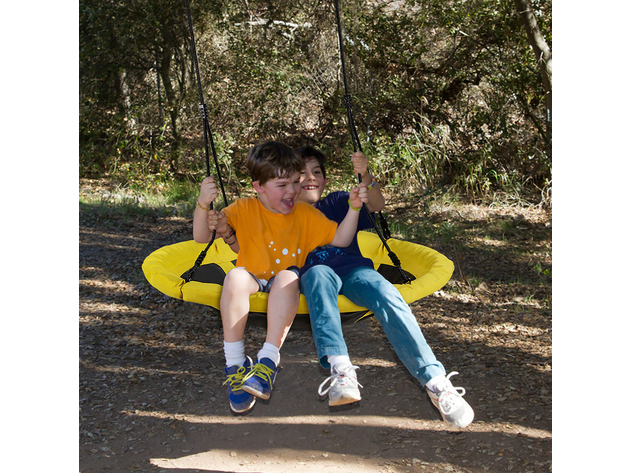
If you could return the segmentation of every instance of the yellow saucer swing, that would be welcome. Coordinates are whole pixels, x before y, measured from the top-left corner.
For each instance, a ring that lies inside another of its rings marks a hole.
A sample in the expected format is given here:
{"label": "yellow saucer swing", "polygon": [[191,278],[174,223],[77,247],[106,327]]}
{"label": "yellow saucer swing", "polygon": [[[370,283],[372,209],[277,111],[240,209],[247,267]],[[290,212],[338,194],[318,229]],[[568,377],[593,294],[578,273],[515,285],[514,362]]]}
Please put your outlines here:
{"label": "yellow saucer swing", "polygon": [[[192,240],[165,246],[151,253],[144,261],[142,267],[145,277],[151,285],[166,295],[186,301],[207,305],[219,310],[222,285],[225,276],[235,265],[237,256],[222,239],[216,239],[214,232],[209,244],[196,243]],[[394,285],[407,303],[412,303],[440,289],[449,281],[454,269],[453,263],[443,255],[433,249],[417,244],[392,238],[381,215],[382,233],[364,203],[363,210],[369,217],[376,232],[362,231],[358,233],[358,242],[362,255],[373,260],[375,269]],[[200,106],[204,130],[207,175],[209,175],[209,143],[211,148],[224,201],[227,203],[206,111],[201,84],[189,4],[187,0],[188,17],[192,43],[193,56],[196,68],[201,101]],[[347,110],[349,126],[355,152],[361,149],[352,114],[352,107],[346,77],[338,2],[335,0],[340,52],[345,91],[344,102]],[[266,327],[267,293],[258,292],[251,296],[248,323]],[[373,314],[365,308],[356,305],[344,296],[340,295],[337,300],[343,324],[354,322]],[[311,329],[305,297],[301,293],[298,311],[293,325],[293,329]],[[403,267],[397,255],[405,262]]]}
{"label": "yellow saucer swing", "polygon": [[[216,239],[209,247],[206,255],[191,280],[187,282],[182,276],[191,267],[191,263],[204,249],[205,245],[190,240],[163,247],[153,252],[145,259],[142,268],[146,278],[152,286],[169,296],[186,301],[207,305],[219,310],[223,279],[229,270],[235,267],[236,255],[222,239]],[[358,235],[358,241],[362,254],[372,260],[376,269],[397,288],[407,303],[411,303],[431,294],[444,286],[451,277],[454,267],[450,260],[433,249],[417,244],[391,238],[387,240],[388,246],[404,260],[404,272],[413,281],[404,283],[398,269],[392,263],[378,235],[367,231],[361,231]],[[257,325],[266,326],[267,293],[258,292],[250,297],[250,314],[247,322]],[[337,300],[343,323],[351,323],[373,314],[367,309],[357,306],[344,296],[339,295]],[[300,294],[300,302],[293,329],[310,329],[307,304],[304,296]]]}

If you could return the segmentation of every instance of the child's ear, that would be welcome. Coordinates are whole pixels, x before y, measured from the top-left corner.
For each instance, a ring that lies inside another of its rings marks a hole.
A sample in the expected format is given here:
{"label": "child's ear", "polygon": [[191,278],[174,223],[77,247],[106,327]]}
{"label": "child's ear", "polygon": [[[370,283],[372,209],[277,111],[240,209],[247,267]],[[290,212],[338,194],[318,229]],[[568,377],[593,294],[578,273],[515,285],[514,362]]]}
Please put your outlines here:
{"label": "child's ear", "polygon": [[256,192],[260,194],[264,193],[264,188],[260,185],[259,181],[253,181],[252,184],[253,187]]}

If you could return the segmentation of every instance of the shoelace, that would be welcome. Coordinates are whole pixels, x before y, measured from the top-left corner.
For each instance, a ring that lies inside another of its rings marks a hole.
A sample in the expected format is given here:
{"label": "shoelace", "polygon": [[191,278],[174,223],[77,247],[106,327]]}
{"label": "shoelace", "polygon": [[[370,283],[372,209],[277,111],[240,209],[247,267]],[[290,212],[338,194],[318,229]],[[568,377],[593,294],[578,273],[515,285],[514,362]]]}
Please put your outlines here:
{"label": "shoelace", "polygon": [[[340,378],[343,377],[355,383],[362,388],[363,387],[358,381],[355,377],[349,375],[347,371],[349,367],[356,370],[360,368],[357,366],[352,366],[348,367],[344,367],[342,370],[338,371],[327,378],[321,383],[318,389],[318,395],[322,396],[326,395],[339,381]],[[327,382],[331,381],[329,386],[324,390],[322,392],[322,389]]]}
{"label": "shoelace", "polygon": [[443,389],[438,391],[438,401],[441,411],[445,414],[449,414],[458,403],[460,398],[464,396],[466,392],[463,387],[454,387],[450,381],[451,377],[460,374],[457,372],[451,372],[446,378],[446,382]]}
{"label": "shoelace", "polygon": [[226,380],[223,385],[229,384],[233,391],[241,389],[243,383],[247,378],[245,375],[247,368],[245,367],[239,367],[236,373],[228,375]]}
{"label": "shoelace", "polygon": [[267,366],[261,363],[256,363],[252,370],[243,378],[243,382],[253,376],[257,376],[267,381],[272,389],[272,377],[275,373],[275,371]]}

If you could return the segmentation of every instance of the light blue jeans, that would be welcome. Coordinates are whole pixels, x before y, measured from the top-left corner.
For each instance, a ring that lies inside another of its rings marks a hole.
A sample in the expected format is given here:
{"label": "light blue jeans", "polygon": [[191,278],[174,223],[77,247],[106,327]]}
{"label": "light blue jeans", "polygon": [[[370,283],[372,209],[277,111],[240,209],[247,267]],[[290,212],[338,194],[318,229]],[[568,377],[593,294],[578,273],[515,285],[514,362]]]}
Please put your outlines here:
{"label": "light blue jeans", "polygon": [[300,279],[300,286],[308,305],[314,340],[320,363],[325,369],[330,367],[326,357],[333,355],[349,355],[343,335],[340,314],[337,302],[338,293],[344,295],[355,304],[366,308],[373,312],[398,356],[409,372],[424,386],[433,377],[446,374],[443,366],[437,359],[428,345],[413,313],[396,288],[373,268],[357,267],[345,276],[340,277],[329,266],[318,265],[309,269]]}

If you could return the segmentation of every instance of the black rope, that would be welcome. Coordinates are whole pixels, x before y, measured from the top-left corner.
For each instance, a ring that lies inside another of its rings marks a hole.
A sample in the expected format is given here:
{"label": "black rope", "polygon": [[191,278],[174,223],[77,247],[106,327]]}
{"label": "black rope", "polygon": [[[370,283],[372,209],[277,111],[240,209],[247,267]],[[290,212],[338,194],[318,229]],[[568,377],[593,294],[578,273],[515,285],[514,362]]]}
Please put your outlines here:
{"label": "black rope", "polygon": [[[203,125],[206,175],[210,177],[210,161],[209,157],[211,149],[221,190],[225,205],[227,205],[227,199],[220,171],[217,155],[211,130],[209,126],[207,108],[204,99],[200,73],[193,27],[192,16],[190,8],[189,0],[186,0],[186,5],[191,41],[191,47],[196,74],[200,101],[199,108]],[[213,243],[216,237],[216,229],[212,231],[212,236],[209,243],[197,258],[192,268],[181,275],[185,282],[190,282],[193,278],[196,271],[203,262],[210,247]],[[213,203],[210,203],[210,209],[213,209]]]}
{"label": "black rope", "polygon": [[338,35],[340,56],[344,89],[343,103],[344,103],[347,113],[349,130],[353,145],[354,151],[362,151],[360,142],[354,121],[351,96],[349,92],[345,62],[344,45],[342,35],[342,28],[340,14],[340,10],[338,0],[334,0],[336,16]]}
{"label": "black rope", "polygon": [[[343,101],[346,108],[348,119],[348,124],[353,145],[354,153],[362,150],[355,124],[352,109],[352,102],[348,87],[342,31],[339,3],[338,0],[334,0],[335,11],[336,15],[339,44],[340,57],[344,88],[344,94]],[[362,208],[370,220],[374,229],[380,238],[392,262],[398,269],[403,279],[404,283],[409,283],[412,281],[404,270],[402,269],[400,261],[396,254],[391,250],[386,240],[391,236],[383,215],[379,213],[380,217],[381,223],[385,222],[386,238],[380,231],[372,214],[363,202]],[[358,174],[358,182],[362,182],[361,174]]]}
{"label": "black rope", "polygon": [[381,212],[379,212],[379,221],[384,237],[387,239],[391,238],[391,232],[390,232],[388,224],[385,218]]}

